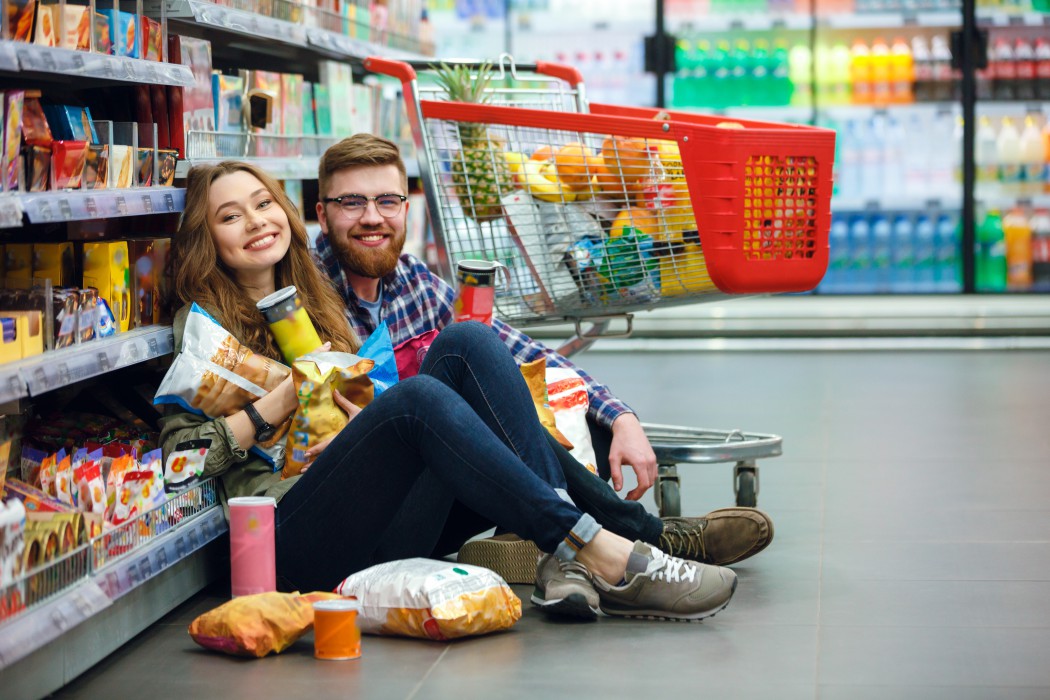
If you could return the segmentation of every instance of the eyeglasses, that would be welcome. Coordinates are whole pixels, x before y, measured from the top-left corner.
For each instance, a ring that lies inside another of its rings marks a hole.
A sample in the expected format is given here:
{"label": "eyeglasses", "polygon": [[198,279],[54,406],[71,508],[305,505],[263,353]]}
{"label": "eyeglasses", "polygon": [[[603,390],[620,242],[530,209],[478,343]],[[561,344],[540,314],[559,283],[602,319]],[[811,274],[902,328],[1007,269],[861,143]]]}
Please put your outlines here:
{"label": "eyeglasses", "polygon": [[395,217],[400,212],[407,197],[399,194],[382,194],[374,196],[367,196],[356,194],[350,194],[332,198],[322,198],[323,203],[336,203],[346,218],[350,220],[360,219],[364,214],[370,201],[374,202],[378,213],[385,218]]}

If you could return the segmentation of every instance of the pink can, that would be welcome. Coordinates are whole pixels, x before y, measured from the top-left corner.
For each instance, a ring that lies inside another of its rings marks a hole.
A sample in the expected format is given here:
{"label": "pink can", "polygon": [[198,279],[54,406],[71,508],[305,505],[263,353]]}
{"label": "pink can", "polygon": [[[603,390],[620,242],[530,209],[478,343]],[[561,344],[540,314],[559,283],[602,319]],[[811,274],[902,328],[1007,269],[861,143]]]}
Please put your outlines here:
{"label": "pink can", "polygon": [[276,591],[275,542],[275,518],[276,500],[271,497],[236,497],[228,500],[230,515],[231,592],[233,597]]}

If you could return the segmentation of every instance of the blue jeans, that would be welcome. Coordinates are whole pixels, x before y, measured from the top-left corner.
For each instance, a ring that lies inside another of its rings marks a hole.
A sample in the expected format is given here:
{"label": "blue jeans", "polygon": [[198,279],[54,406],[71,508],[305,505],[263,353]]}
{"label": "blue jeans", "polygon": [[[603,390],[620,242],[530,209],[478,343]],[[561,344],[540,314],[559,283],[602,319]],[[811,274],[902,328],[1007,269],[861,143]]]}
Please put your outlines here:
{"label": "blue jeans", "polygon": [[457,323],[443,330],[430,348],[419,375],[400,383],[380,395],[345,427],[278,504],[276,535],[277,570],[280,577],[297,590],[330,590],[345,577],[374,564],[405,557],[430,556],[457,501],[489,521],[536,542],[540,548],[568,560],[601,529],[593,518],[558,494],[565,484],[562,469],[539,424],[526,384],[507,349],[488,327],[474,323]]}

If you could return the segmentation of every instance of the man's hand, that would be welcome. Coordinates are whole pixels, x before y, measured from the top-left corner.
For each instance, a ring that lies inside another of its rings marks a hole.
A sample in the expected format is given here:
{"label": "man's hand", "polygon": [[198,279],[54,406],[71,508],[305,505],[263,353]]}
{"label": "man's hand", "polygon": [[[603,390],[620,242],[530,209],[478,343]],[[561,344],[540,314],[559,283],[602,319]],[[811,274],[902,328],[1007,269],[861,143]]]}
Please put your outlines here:
{"label": "man's hand", "polygon": [[[305,451],[305,455],[308,460],[301,470],[301,472],[305,472],[313,463],[316,459],[328,446],[331,442],[339,433],[336,434],[316,444]],[[354,404],[337,391],[333,391],[333,398],[336,404],[346,412],[348,416],[348,422],[361,412],[361,408]]]}
{"label": "man's hand", "polygon": [[628,412],[616,418],[612,426],[612,439],[609,455],[610,469],[613,487],[618,492],[622,489],[623,483],[622,466],[627,465],[631,466],[636,474],[638,485],[626,495],[626,500],[638,500],[655,482],[657,471],[656,456],[636,415]]}

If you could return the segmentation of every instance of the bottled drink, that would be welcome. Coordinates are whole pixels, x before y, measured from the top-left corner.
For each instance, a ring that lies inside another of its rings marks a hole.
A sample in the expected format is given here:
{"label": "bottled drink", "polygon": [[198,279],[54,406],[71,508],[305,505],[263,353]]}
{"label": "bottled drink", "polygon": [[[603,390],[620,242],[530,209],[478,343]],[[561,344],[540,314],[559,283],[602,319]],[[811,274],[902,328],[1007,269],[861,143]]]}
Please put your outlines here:
{"label": "bottled drink", "polygon": [[1007,268],[1007,289],[1011,291],[1027,291],[1031,288],[1033,280],[1032,235],[1028,219],[1020,208],[1015,208],[1004,217],[1002,222],[1005,244],[1005,249]]}
{"label": "bottled drink", "polygon": [[894,220],[892,229],[891,290],[898,293],[912,293],[917,291],[917,281],[915,275],[918,250],[910,216],[900,213]]}
{"label": "bottled drink", "polygon": [[1010,192],[1016,194],[1020,183],[1021,159],[1020,136],[1014,124],[1013,120],[1005,116],[1002,121],[996,143],[996,149],[999,166],[999,182]]}
{"label": "bottled drink", "polygon": [[896,37],[891,48],[890,77],[891,88],[890,93],[891,101],[895,103],[909,103],[914,101],[913,84],[915,77],[912,51],[908,44],[903,37]]}
{"label": "bottled drink", "polygon": [[871,220],[871,254],[872,276],[875,293],[895,291],[892,288],[892,273],[891,266],[893,242],[892,237],[892,227],[886,216],[877,213]]}
{"label": "bottled drink", "polygon": [[862,293],[871,293],[874,289],[872,274],[870,223],[866,214],[858,214],[851,220],[849,235],[850,240],[851,262],[850,269],[853,282],[850,286],[850,291]]}
{"label": "bottled drink", "polygon": [[993,210],[988,212],[977,229],[977,250],[975,272],[977,290],[983,292],[1000,292],[1006,290],[1006,267],[1005,244],[1003,232],[1001,214],[997,211]]}
{"label": "bottled drink", "polygon": [[1017,39],[1014,47],[1015,67],[1015,99],[1022,100],[1034,100],[1036,79],[1035,72],[1035,59],[1033,45],[1022,37]]}
{"label": "bottled drink", "polygon": [[857,104],[871,104],[873,97],[871,55],[869,47],[859,38],[854,41],[851,49],[850,76],[852,95],[852,103]]}
{"label": "bottled drink", "polygon": [[763,106],[771,104],[773,90],[771,84],[771,75],[769,63],[770,58],[768,41],[762,38],[754,40],[750,54],[746,57],[744,82],[746,86],[743,104],[758,106]]}
{"label": "bottled drink", "polygon": [[1050,99],[1050,41],[1041,37],[1036,40],[1034,48],[1034,59],[1035,87],[1036,99],[1045,101]]}
{"label": "bottled drink", "polygon": [[914,246],[914,291],[918,293],[929,293],[937,291],[937,262],[938,250],[937,233],[933,222],[927,215],[920,215],[916,220],[913,234]]}
{"label": "bottled drink", "polygon": [[738,39],[733,45],[729,60],[730,74],[730,94],[727,101],[730,107],[749,104],[748,83],[747,75],[749,64],[750,47],[748,41],[743,39]]}
{"label": "bottled drink", "polygon": [[952,293],[961,291],[962,287],[960,258],[959,229],[958,220],[947,214],[943,214],[938,217],[936,229],[936,287],[939,292]]}
{"label": "bottled drink", "polygon": [[772,86],[772,95],[769,103],[778,106],[785,106],[792,103],[792,84],[789,74],[789,54],[787,42],[783,39],[777,39],[774,44],[773,51],[770,61],[772,74],[770,82]]}
{"label": "bottled drink", "polygon": [[716,108],[736,105],[730,101],[732,93],[732,81],[730,59],[730,46],[728,41],[720,40],[712,54],[711,67],[708,74],[713,75],[712,82],[710,106]]}
{"label": "bottled drink", "polygon": [[879,105],[888,104],[891,100],[891,85],[890,50],[885,40],[879,36],[872,44],[870,54],[872,97],[872,103]]}
{"label": "bottled drink", "polygon": [[849,224],[841,214],[834,214],[829,232],[829,260],[828,269],[820,285],[821,290],[830,293],[840,293],[848,291],[852,281],[850,277],[851,257]]}
{"label": "bottled drink", "polygon": [[932,101],[933,79],[933,73],[932,56],[926,38],[921,35],[916,35],[912,40],[911,49],[913,61],[914,80],[913,97],[916,102]]}
{"label": "bottled drink", "polygon": [[831,47],[828,59],[828,69],[830,73],[828,77],[829,89],[829,104],[840,105],[850,104],[851,92],[851,53],[849,47],[843,42],[838,42]]}
{"label": "bottled drink", "polygon": [[906,148],[906,131],[900,119],[889,115],[884,121],[882,157],[882,181],[880,189],[882,197],[888,197],[899,193],[906,176],[905,168]]}
{"label": "bottled drink", "polygon": [[[690,79],[690,95],[695,106],[708,106],[711,101],[710,60],[711,47],[709,41],[698,41],[693,44]],[[630,97],[625,93],[622,103],[629,103]],[[627,84],[625,80],[625,89]]]}
{"label": "bottled drink", "polygon": [[675,70],[672,84],[673,88],[672,104],[676,107],[689,107],[695,104],[692,93],[692,78],[691,74],[693,65],[691,53],[689,49],[691,42],[686,39],[679,39],[676,43],[674,54],[675,58]]}
{"label": "bottled drink", "polygon": [[812,103],[812,52],[807,44],[795,44],[788,53],[788,74],[792,86],[791,105],[809,107]]}
{"label": "bottled drink", "polygon": [[1030,225],[1032,240],[1032,270],[1033,280],[1032,287],[1033,291],[1050,291],[1050,209],[1036,209],[1030,221]]}
{"label": "bottled drink", "polygon": [[[964,129],[964,121],[962,117],[955,118],[955,125],[952,138],[953,145],[951,151],[952,183],[957,184],[962,182],[963,141]],[[980,177],[980,173],[978,169],[978,177]]]}
{"label": "bottled drink", "polygon": [[1014,52],[1008,40],[1004,38],[1000,38],[995,41],[989,60],[992,76],[992,98],[999,100],[1011,100],[1015,99],[1016,66]]}
{"label": "bottled drink", "polygon": [[1024,127],[1019,139],[1020,161],[1020,172],[1019,177],[1022,194],[1031,195],[1041,193],[1043,185],[1045,165],[1042,136],[1032,116],[1026,116]]}
{"label": "bottled drink", "polygon": [[980,117],[975,137],[974,156],[977,173],[977,181],[985,186],[985,189],[997,189],[998,175],[997,143],[996,134],[989,117]]}
{"label": "bottled drink", "polygon": [[947,101],[952,99],[953,86],[952,85],[953,79],[951,65],[952,56],[946,38],[942,35],[934,35],[931,40],[931,79],[932,83],[931,94],[931,101]]}

